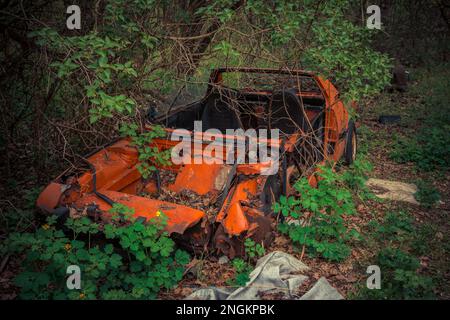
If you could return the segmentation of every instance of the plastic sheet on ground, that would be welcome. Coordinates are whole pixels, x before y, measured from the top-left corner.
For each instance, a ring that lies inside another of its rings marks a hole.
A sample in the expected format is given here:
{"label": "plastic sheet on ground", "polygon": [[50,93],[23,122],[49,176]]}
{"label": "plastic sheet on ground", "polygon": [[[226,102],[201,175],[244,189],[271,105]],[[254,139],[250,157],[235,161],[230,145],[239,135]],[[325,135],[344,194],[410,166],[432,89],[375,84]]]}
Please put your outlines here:
{"label": "plastic sheet on ground", "polygon": [[249,282],[245,286],[237,289],[233,288],[203,288],[195,291],[185,299],[192,300],[253,300],[260,299],[261,294],[266,293],[282,293],[286,299],[314,300],[339,300],[344,298],[336,289],[331,286],[325,278],[320,278],[309,291],[301,296],[297,293],[299,286],[309,278],[301,273],[309,269],[305,264],[287,253],[275,251],[259,259],[255,268],[251,273]]}

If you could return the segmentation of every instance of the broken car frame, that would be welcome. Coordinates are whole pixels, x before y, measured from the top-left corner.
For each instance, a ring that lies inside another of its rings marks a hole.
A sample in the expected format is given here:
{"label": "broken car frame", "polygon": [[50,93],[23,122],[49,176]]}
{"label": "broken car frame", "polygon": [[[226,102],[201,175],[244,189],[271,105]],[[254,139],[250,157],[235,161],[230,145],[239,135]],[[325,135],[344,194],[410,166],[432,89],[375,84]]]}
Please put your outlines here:
{"label": "broken car frame", "polygon": [[[109,224],[111,216],[108,212],[115,203],[120,203],[134,209],[134,215],[149,221],[162,211],[167,217],[166,231],[182,246],[195,251],[209,249],[232,257],[244,255],[244,240],[249,238],[266,246],[270,243],[277,218],[273,216],[272,205],[282,195],[294,194],[293,181],[305,175],[313,186],[317,183],[317,165],[330,161],[336,162],[343,157],[348,164],[353,161],[356,151],[356,133],[354,124],[349,118],[348,112],[331,82],[312,73],[300,70],[257,69],[252,68],[220,68],[212,72],[204,99],[169,111],[154,119],[154,123],[165,125],[167,136],[153,139],[149,144],[161,151],[171,149],[180,142],[169,139],[175,127],[191,131],[193,139],[200,139],[189,156],[194,157],[212,142],[204,132],[194,132],[194,121],[202,121],[204,131],[213,128],[219,130],[224,140],[227,136],[226,129],[278,129],[281,135],[276,139],[270,136],[264,142],[279,149],[278,170],[272,175],[262,175],[261,171],[268,163],[200,163],[174,164],[157,168],[157,175],[148,179],[143,178],[138,169],[138,152],[129,138],[120,139],[85,157],[85,165],[76,170],[67,170],[47,186],[37,200],[38,207],[46,212],[63,218],[77,212]],[[193,194],[201,198],[202,206],[193,207],[188,205],[187,194]],[[164,171],[173,175],[172,181],[162,181],[159,174]],[[256,86],[245,80],[256,76]],[[240,82],[245,82],[245,88],[236,88]],[[222,156],[227,157],[229,151],[224,148]],[[173,197],[161,197],[162,191]],[[265,83],[259,76],[271,80]],[[218,156],[217,151],[212,156]]]}

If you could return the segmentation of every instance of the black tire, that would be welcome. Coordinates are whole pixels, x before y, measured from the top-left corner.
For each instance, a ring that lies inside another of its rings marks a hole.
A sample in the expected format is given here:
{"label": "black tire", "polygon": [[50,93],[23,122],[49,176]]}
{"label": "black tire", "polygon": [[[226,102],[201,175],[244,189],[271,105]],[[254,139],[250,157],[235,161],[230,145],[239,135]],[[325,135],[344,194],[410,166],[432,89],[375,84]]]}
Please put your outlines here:
{"label": "black tire", "polygon": [[357,139],[356,128],[353,120],[350,120],[348,125],[348,129],[347,133],[346,142],[344,153],[344,163],[347,165],[351,165],[354,161],[356,157],[357,149]]}

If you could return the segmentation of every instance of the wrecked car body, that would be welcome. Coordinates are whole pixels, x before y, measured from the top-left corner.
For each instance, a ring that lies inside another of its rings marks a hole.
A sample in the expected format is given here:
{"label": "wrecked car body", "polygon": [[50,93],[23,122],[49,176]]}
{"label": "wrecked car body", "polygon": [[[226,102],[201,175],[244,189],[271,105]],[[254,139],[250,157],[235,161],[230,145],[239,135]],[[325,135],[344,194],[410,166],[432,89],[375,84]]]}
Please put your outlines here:
{"label": "wrecked car body", "polygon": [[[300,70],[255,69],[247,68],[222,68],[212,71],[205,97],[199,101],[167,112],[154,119],[154,123],[165,125],[166,137],[154,138],[149,145],[162,151],[172,149],[180,142],[171,138],[175,129],[183,128],[191,136],[192,154],[182,154],[186,158],[193,159],[204,152],[213,140],[228,138],[227,129],[242,130],[278,129],[281,134],[277,137],[269,135],[258,140],[279,151],[279,156],[275,159],[278,170],[272,174],[260,174],[274,164],[266,161],[223,163],[219,161],[195,161],[158,167],[155,176],[144,179],[138,169],[138,152],[129,138],[120,139],[85,157],[79,168],[67,170],[47,186],[37,200],[37,206],[45,212],[62,216],[86,215],[97,221],[110,222],[109,212],[114,203],[120,203],[134,209],[134,216],[150,221],[162,211],[167,218],[166,231],[182,246],[193,251],[212,250],[232,257],[244,255],[244,242],[247,237],[266,246],[270,244],[277,218],[273,216],[272,205],[281,196],[295,193],[293,182],[301,176],[306,176],[312,185],[318,182],[315,173],[319,164],[344,158],[346,162],[352,162],[356,152],[356,133],[345,106],[339,98],[336,88],[329,82],[312,73]],[[269,79],[281,77],[276,86],[271,82],[250,86],[245,76],[261,75]],[[225,147],[209,154],[213,158],[236,157],[237,147],[231,151]],[[230,137],[236,145],[250,143],[246,135]],[[241,80],[247,86],[241,89],[233,74],[245,75]],[[199,132],[194,126],[195,121],[201,121],[204,127]],[[208,135],[208,129],[216,129],[215,137]],[[225,82],[231,74],[230,83]]]}

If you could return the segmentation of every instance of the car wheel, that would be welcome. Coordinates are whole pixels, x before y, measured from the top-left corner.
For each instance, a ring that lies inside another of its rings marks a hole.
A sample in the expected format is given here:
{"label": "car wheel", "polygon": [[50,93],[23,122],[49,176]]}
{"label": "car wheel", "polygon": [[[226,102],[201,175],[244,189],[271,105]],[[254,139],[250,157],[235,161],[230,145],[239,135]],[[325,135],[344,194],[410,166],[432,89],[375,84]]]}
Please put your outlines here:
{"label": "car wheel", "polygon": [[357,147],[357,139],[356,128],[353,120],[350,120],[348,126],[348,133],[347,133],[345,149],[344,154],[344,161],[346,165],[351,165],[354,161],[356,159]]}

